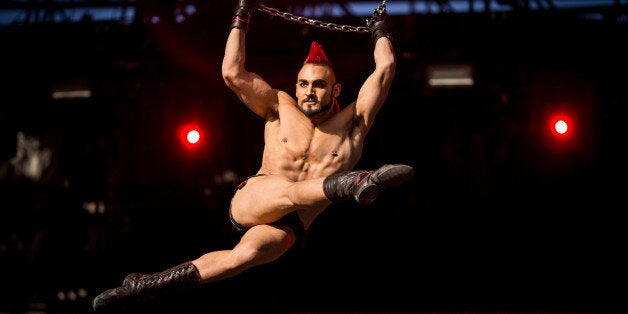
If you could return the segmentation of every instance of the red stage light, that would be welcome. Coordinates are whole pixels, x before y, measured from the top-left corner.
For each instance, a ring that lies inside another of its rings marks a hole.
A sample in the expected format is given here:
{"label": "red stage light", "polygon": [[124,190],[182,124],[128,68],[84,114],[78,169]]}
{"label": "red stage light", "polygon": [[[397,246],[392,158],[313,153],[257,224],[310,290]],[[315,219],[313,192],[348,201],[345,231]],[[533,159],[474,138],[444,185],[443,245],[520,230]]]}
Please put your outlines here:
{"label": "red stage light", "polygon": [[190,130],[187,134],[186,138],[188,143],[193,144],[197,144],[200,139],[200,134],[198,130],[194,129],[195,130]]}
{"label": "red stage light", "polygon": [[204,136],[203,138],[203,133],[198,125],[194,124],[188,124],[182,125],[179,129],[179,136],[181,144],[187,149],[192,149],[199,146],[203,142]]}
{"label": "red stage light", "polygon": [[568,114],[562,113],[557,113],[551,115],[549,119],[549,125],[551,132],[555,138],[564,139],[569,138],[572,133],[575,126],[572,118]]}

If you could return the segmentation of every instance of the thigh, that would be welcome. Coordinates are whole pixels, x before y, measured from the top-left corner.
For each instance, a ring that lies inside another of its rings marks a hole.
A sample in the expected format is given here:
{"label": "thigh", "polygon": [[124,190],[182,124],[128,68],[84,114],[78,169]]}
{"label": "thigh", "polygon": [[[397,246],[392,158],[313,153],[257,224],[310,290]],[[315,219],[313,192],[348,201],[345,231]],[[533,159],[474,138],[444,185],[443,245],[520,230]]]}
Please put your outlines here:
{"label": "thigh", "polygon": [[231,201],[231,214],[235,221],[244,226],[252,226],[260,224],[268,224],[276,221],[286,214],[294,210],[293,205],[288,196],[288,191],[293,182],[282,176],[276,175],[269,175],[249,178],[244,186],[236,191]]}

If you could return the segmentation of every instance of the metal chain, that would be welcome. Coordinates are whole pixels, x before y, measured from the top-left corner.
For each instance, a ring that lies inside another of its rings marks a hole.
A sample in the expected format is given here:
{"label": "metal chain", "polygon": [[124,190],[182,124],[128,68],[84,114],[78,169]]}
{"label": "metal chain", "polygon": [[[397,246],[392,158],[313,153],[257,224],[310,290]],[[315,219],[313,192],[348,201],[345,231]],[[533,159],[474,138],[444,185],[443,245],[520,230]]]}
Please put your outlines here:
{"label": "metal chain", "polygon": [[[260,3],[258,10],[269,14],[275,16],[280,17],[284,19],[302,24],[309,25],[316,27],[324,28],[329,29],[335,31],[352,32],[359,33],[370,33],[370,30],[366,27],[359,26],[341,25],[333,23],[328,22],[324,22],[309,18],[298,16],[287,12],[283,12],[271,7],[266,6]],[[385,0],[381,2],[385,6]]]}

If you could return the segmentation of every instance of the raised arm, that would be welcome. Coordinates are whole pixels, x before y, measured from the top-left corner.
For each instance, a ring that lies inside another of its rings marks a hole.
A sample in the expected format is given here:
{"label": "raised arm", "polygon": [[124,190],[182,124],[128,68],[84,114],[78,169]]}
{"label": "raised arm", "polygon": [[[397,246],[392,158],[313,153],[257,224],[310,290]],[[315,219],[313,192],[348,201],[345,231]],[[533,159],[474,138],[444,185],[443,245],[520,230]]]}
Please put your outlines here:
{"label": "raised arm", "polygon": [[394,49],[392,44],[391,37],[386,29],[385,20],[387,14],[385,6],[380,5],[374,12],[372,17],[368,20],[367,25],[371,30],[374,44],[374,56],[375,68],[373,73],[369,75],[360,89],[356,103],[356,114],[361,124],[363,133],[367,133],[371,128],[378,110],[379,111],[386,99],[396,71],[396,62]]}
{"label": "raised arm", "polygon": [[231,25],[230,32],[226,44],[222,67],[222,75],[226,84],[238,97],[243,103],[255,113],[263,117],[267,117],[268,113],[275,110],[278,102],[278,97],[276,91],[260,76],[245,69],[246,53],[245,38],[249,26],[251,13],[255,10],[256,0],[239,0],[235,10]]}

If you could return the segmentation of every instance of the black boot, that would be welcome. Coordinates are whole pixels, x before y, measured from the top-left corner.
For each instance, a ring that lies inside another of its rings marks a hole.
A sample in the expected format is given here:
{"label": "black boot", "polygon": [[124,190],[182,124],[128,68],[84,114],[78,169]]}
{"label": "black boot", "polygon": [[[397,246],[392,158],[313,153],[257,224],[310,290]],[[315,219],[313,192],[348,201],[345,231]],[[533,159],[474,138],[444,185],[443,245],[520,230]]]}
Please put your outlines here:
{"label": "black boot", "polygon": [[409,180],[415,172],[411,166],[400,164],[387,164],[375,170],[369,170],[347,171],[331,175],[324,180],[323,189],[327,198],[334,202],[355,199],[359,204],[366,205],[372,203],[383,190],[397,186]]}
{"label": "black boot", "polygon": [[161,272],[153,274],[142,274],[134,273],[127,275],[121,286],[116,288],[110,289],[100,294],[94,299],[92,305],[95,312],[106,312],[119,309],[127,309],[131,306],[135,306],[142,302],[150,300],[163,295],[182,291],[193,288],[200,287],[200,275],[196,267],[191,262],[187,262]]}

